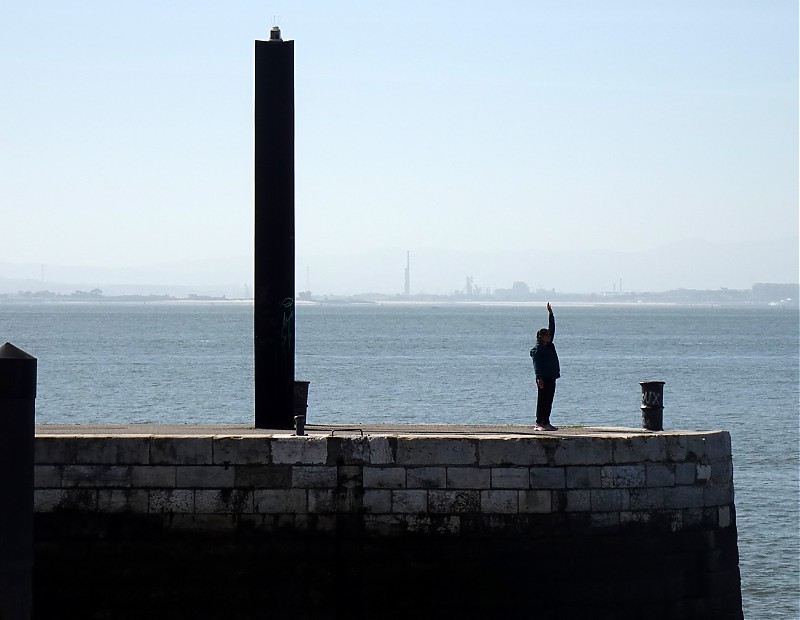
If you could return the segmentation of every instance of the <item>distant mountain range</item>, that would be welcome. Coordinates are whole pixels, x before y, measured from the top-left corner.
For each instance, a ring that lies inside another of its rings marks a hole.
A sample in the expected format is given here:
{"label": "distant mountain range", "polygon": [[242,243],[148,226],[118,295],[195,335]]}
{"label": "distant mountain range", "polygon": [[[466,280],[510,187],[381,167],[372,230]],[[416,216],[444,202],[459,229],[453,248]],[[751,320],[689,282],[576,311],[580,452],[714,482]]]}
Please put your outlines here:
{"label": "distant mountain range", "polygon": [[[726,244],[703,241],[688,241],[660,245],[638,252],[615,250],[549,252],[532,250],[488,253],[422,248],[411,251],[411,293],[450,293],[464,289],[468,276],[481,289],[511,288],[515,281],[523,281],[531,288],[581,293],[619,290],[630,291],[661,291],[679,288],[702,289],[746,289],[759,282],[796,283],[800,279],[798,261],[798,237]],[[224,295],[230,298],[251,296],[253,279],[252,256],[168,263],[130,268],[0,263],[0,294],[42,290],[64,293],[99,288],[106,294]],[[315,294],[399,293],[403,292],[406,248],[328,256],[298,255],[296,262],[297,291],[310,290]]]}

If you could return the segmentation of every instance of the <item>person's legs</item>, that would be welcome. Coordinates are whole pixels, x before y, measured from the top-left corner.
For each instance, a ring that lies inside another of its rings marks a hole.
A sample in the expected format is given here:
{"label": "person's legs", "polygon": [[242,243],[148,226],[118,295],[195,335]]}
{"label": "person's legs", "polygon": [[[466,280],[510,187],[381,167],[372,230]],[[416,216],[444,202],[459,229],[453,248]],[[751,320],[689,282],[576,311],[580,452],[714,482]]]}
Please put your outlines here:
{"label": "person's legs", "polygon": [[550,417],[555,390],[556,383],[556,379],[544,379],[544,387],[537,389],[537,400],[536,423],[542,425],[549,424]]}

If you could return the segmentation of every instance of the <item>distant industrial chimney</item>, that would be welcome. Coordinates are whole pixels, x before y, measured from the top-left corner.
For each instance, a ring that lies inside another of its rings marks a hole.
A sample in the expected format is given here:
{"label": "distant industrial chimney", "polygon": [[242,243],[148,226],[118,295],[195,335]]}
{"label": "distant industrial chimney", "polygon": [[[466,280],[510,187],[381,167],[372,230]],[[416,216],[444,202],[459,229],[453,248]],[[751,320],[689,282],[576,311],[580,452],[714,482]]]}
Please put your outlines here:
{"label": "distant industrial chimney", "polygon": [[405,280],[404,295],[409,297],[411,293],[410,290],[410,252],[407,252],[407,265],[405,269]]}

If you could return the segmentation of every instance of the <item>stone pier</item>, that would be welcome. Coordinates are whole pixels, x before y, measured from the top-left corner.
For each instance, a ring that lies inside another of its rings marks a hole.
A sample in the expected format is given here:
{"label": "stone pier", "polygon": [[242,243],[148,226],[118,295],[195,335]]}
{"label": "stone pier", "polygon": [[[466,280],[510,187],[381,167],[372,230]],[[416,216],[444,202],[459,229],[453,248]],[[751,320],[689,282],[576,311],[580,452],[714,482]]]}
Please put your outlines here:
{"label": "stone pier", "polygon": [[535,433],[528,426],[311,426],[306,436],[238,426],[45,426],[37,426],[35,480],[36,544],[34,591],[36,618],[411,618],[728,618],[742,618],[730,438],[725,431],[650,432],[618,428],[566,428],[553,433]]}

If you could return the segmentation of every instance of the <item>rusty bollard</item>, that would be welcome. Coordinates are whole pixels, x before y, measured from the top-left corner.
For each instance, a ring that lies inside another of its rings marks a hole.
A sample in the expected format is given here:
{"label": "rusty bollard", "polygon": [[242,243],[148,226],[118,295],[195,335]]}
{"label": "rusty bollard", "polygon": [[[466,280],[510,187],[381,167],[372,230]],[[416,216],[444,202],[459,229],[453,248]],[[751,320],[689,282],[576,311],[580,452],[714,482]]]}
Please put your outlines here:
{"label": "rusty bollard", "polygon": [[663,431],[663,391],[664,381],[643,381],[639,383],[642,389],[641,400],[642,428],[653,431]]}
{"label": "rusty bollard", "polygon": [[5,343],[0,348],[0,486],[3,496],[3,507],[0,511],[0,617],[4,620],[30,620],[32,613],[33,524],[34,472],[34,430],[37,369],[37,359],[9,343]]}

